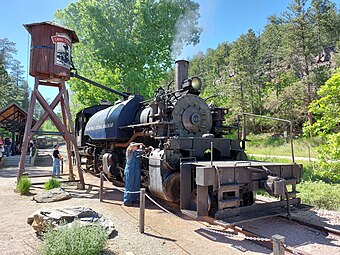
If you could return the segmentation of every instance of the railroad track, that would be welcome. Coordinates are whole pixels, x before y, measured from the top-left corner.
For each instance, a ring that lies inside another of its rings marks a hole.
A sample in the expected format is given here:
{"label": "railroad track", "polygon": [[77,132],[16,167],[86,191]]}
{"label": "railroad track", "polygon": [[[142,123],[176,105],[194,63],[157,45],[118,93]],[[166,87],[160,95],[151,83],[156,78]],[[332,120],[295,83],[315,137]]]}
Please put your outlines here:
{"label": "railroad track", "polygon": [[[286,233],[295,232],[298,234],[295,241],[299,241],[299,243],[305,243],[305,241],[301,240],[304,237],[302,233],[305,232],[317,235],[319,239],[326,239],[330,236],[336,236],[337,241],[340,240],[340,231],[334,228],[326,226],[322,226],[308,222],[302,220],[294,217],[294,216],[289,219],[285,216],[279,215],[281,216],[270,216],[259,219],[260,218],[251,219],[251,221],[232,224],[217,220],[214,218],[207,216],[198,219],[203,222],[188,222],[201,230],[200,234],[208,238],[212,237],[209,233],[219,235],[230,238],[237,237],[235,238],[248,240],[258,245],[270,250],[273,250],[273,242],[271,239],[272,235],[279,234],[285,237],[285,233],[275,233],[280,231],[281,226],[293,225],[293,229],[287,231]],[[153,197],[157,202],[153,201],[159,208],[168,213],[183,220],[187,218],[180,211],[177,204],[170,203]],[[275,229],[275,232],[265,234],[263,230],[265,229],[264,225],[257,228],[262,234],[256,233],[256,231],[251,230],[253,223],[257,221],[261,223],[269,219],[275,219],[279,227]],[[299,244],[290,242],[289,238],[286,238],[284,247],[286,254],[303,255],[312,255],[312,254],[293,247]],[[241,246],[233,247],[243,251],[248,250]],[[337,253],[339,249],[337,245],[329,244],[337,249],[335,252]],[[319,242],[321,246],[326,243]],[[336,254],[331,252],[327,254]]]}
{"label": "railroad track", "polygon": [[[218,221],[211,217],[204,217],[203,221],[205,221],[211,225],[215,225],[225,228],[222,231],[222,235],[230,236],[242,234],[246,240],[250,241],[268,249],[271,250],[273,249],[273,243],[270,237],[258,234],[247,228],[236,224],[229,224],[222,221]],[[280,220],[280,219],[287,220],[287,219],[301,226],[310,228],[317,231],[322,232],[325,236],[332,235],[340,237],[340,231],[336,229],[324,226],[313,224],[293,217],[289,219],[285,216],[274,216],[273,218]],[[301,250],[294,247],[286,243],[285,242],[284,248],[287,254],[302,255],[312,255],[312,254]],[[242,247],[235,247],[241,250],[242,250]],[[231,234],[230,229],[234,232]],[[217,233],[220,231],[215,231],[213,232]],[[286,224],[283,221],[282,224]]]}
{"label": "railroad track", "polygon": [[[209,239],[214,240],[214,238],[211,234],[223,236],[229,238],[235,238],[247,240],[267,249],[271,251],[273,250],[273,242],[270,238],[277,233],[274,232],[266,235],[257,233],[251,229],[251,224],[256,221],[261,222],[261,223],[269,219],[273,219],[278,222],[279,225],[283,226],[291,225],[291,229],[286,230],[287,234],[292,231],[298,233],[309,232],[310,235],[315,235],[320,239],[324,238],[326,240],[330,235],[334,237],[335,235],[337,240],[340,240],[340,231],[334,228],[313,224],[294,217],[294,216],[289,219],[285,216],[279,215],[281,216],[268,216],[268,218],[256,219],[243,223],[230,224],[222,221],[219,221],[209,216],[201,217],[198,219],[206,224],[193,224],[200,229],[199,233]],[[293,238],[286,238],[284,245],[284,247],[286,254],[301,255],[312,255],[315,253],[309,253],[293,246],[299,245],[295,242],[291,243],[289,239]],[[179,210],[178,205],[161,200],[158,202],[175,216],[185,220],[186,216],[183,217]],[[246,251],[247,249],[239,245],[233,247],[242,251]],[[300,241],[299,239],[303,238],[303,234],[298,236],[296,241]],[[258,228],[258,231],[262,232],[262,228]],[[278,233],[284,237],[284,233]],[[331,252],[327,254],[336,254]],[[301,241],[301,243],[305,243],[305,241]],[[263,224],[263,230],[265,227]]]}

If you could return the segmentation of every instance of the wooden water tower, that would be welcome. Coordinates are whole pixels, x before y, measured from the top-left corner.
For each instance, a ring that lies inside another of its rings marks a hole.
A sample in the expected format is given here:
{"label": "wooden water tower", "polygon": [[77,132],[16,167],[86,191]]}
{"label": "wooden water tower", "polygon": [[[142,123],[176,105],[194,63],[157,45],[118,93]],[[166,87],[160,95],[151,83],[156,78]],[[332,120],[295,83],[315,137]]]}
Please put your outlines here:
{"label": "wooden water tower", "polygon": [[[31,76],[35,77],[35,84],[32,92],[25,129],[24,137],[17,178],[19,180],[25,169],[25,157],[29,142],[34,134],[42,134],[38,130],[47,118],[49,117],[59,131],[57,134],[62,135],[67,145],[67,153],[69,165],[69,179],[74,181],[73,169],[71,155],[71,144],[75,153],[80,185],[84,189],[84,181],[82,172],[80,166],[80,159],[70,112],[69,101],[69,95],[64,82],[70,79],[71,57],[72,44],[79,41],[75,32],[52,22],[41,22],[23,25],[31,35],[30,64],[30,68],[29,72]],[[50,105],[38,91],[39,85],[53,87],[57,88],[59,92]],[[45,112],[31,129],[34,109],[37,100],[45,111]],[[55,114],[53,110],[60,102],[62,117],[61,119]]]}

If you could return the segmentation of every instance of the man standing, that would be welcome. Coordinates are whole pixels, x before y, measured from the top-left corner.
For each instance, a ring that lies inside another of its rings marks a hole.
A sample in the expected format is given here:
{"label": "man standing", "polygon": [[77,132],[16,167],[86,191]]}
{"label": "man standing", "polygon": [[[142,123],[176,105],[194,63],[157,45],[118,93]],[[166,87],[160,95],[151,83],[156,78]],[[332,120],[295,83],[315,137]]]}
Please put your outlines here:
{"label": "man standing", "polygon": [[126,151],[126,163],[124,173],[125,190],[124,193],[124,205],[127,206],[131,206],[139,202],[139,194],[137,193],[129,193],[132,192],[136,192],[140,191],[141,179],[141,174],[140,161],[139,157],[141,152],[138,148],[140,146],[144,144],[140,143],[139,143],[131,142]]}
{"label": "man standing", "polygon": [[11,145],[11,141],[9,137],[6,137],[4,141],[5,147],[5,152],[4,154],[8,157],[9,157]]}
{"label": "man standing", "polygon": [[55,176],[60,177],[60,160],[62,160],[62,157],[59,151],[59,146],[57,143],[55,146],[54,144],[53,157],[53,162],[52,177]]}

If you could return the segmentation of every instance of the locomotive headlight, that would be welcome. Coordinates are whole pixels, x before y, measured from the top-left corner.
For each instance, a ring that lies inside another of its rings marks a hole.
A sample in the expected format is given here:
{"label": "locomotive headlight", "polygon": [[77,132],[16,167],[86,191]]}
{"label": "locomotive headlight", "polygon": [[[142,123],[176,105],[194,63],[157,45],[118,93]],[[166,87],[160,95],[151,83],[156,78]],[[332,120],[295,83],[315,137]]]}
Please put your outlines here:
{"label": "locomotive headlight", "polygon": [[191,80],[191,83],[192,87],[196,90],[200,90],[202,86],[202,83],[201,79],[197,77],[193,77]]}

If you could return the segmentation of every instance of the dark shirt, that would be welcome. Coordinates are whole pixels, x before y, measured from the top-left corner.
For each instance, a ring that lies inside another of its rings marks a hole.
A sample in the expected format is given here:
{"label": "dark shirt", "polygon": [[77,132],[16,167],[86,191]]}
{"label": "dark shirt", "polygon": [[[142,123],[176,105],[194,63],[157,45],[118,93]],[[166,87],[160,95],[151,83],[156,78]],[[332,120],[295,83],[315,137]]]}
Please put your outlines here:
{"label": "dark shirt", "polygon": [[53,158],[59,158],[59,155],[58,157],[59,153],[60,155],[59,150],[54,150],[53,153]]}
{"label": "dark shirt", "polygon": [[5,145],[11,145],[11,142],[9,138],[5,138],[5,142],[4,140]]}

